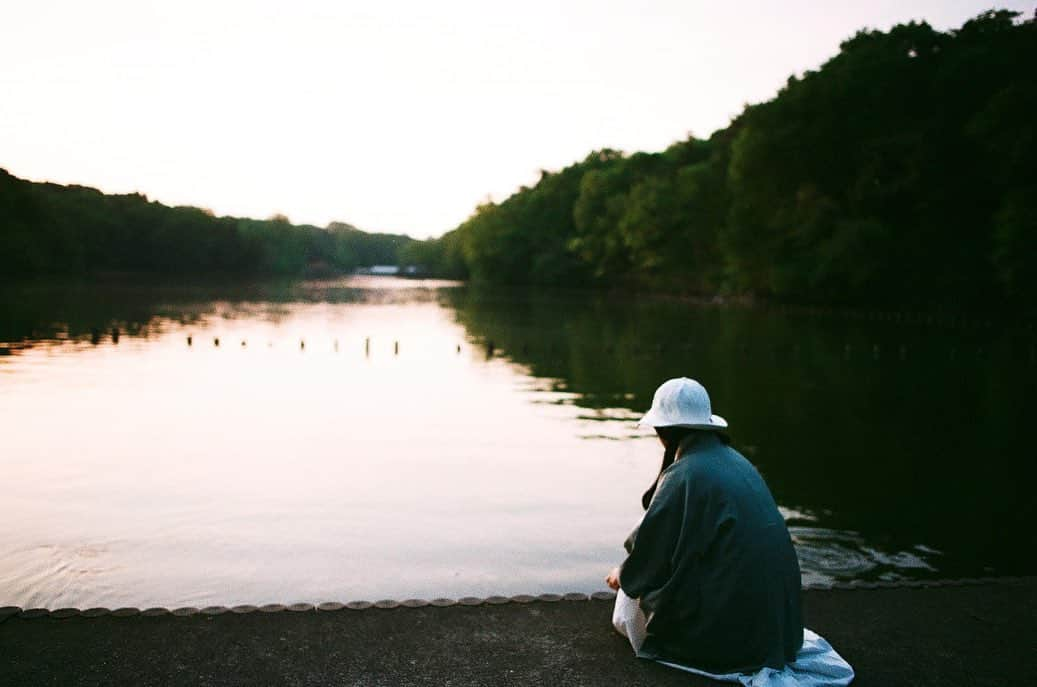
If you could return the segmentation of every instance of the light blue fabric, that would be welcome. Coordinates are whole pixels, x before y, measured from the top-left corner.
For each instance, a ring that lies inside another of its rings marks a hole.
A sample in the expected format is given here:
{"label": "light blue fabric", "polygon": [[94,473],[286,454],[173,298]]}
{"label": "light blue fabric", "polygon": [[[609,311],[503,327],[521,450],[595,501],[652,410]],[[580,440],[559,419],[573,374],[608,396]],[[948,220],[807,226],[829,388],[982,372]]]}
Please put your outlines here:
{"label": "light blue fabric", "polygon": [[825,639],[809,629],[804,629],[804,642],[794,661],[781,670],[766,667],[753,674],[713,674],[682,665],[659,661],[663,665],[714,679],[720,681],[738,683],[746,687],[845,687],[851,683],[855,675],[852,668],[831,646]]}
{"label": "light blue fabric", "polygon": [[[666,661],[656,661],[663,665],[720,681],[737,683],[747,687],[845,687],[851,683],[855,675],[853,669],[832,647],[825,639],[809,629],[803,628],[803,645],[797,653],[795,661],[786,665],[782,670],[766,667],[755,673],[747,674],[736,673],[724,674],[715,674],[691,667]],[[614,629],[629,640],[634,653],[638,654],[646,635],[647,618],[637,600],[631,598],[620,589],[617,593],[612,619]]]}

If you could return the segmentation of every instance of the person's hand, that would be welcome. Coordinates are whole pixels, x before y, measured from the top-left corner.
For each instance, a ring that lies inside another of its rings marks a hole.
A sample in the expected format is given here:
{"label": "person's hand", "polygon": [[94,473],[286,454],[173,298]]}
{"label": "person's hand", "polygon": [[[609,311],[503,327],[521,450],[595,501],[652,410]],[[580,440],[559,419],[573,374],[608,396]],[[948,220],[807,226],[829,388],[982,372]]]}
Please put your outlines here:
{"label": "person's hand", "polygon": [[619,567],[614,567],[605,580],[607,585],[613,590],[619,591],[620,587],[619,577],[620,571]]}

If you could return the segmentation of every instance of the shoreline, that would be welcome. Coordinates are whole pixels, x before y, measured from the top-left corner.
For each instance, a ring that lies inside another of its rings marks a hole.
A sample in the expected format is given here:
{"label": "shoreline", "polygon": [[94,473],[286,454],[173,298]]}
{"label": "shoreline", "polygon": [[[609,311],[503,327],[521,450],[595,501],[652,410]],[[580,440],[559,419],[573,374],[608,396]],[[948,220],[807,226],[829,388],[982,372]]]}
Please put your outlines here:
{"label": "shoreline", "polygon": [[[1037,319],[1037,309],[1000,304],[981,306],[932,302],[846,301],[783,299],[758,294],[725,292],[695,293],[635,284],[611,285],[576,285],[496,284],[429,273],[422,275],[381,275],[358,272],[343,272],[325,275],[236,273],[199,273],[103,271],[83,274],[40,274],[0,280],[9,289],[44,291],[82,291],[94,288],[146,291],[210,292],[217,289],[234,294],[253,294],[257,291],[293,292],[324,288],[340,288],[345,280],[357,278],[396,280],[414,283],[413,288],[463,288],[482,295],[512,297],[516,294],[545,294],[580,299],[635,302],[646,300],[681,304],[696,308],[724,308],[904,324],[931,325],[960,328],[1023,327],[1032,330]],[[434,282],[435,286],[423,286],[422,282]]]}
{"label": "shoreline", "polygon": [[[169,615],[183,617],[195,615],[214,616],[226,613],[243,614],[258,612],[263,613],[354,610],[464,606],[497,606],[507,604],[554,603],[564,601],[613,601],[616,595],[614,591],[601,590],[588,593],[578,592],[505,595],[492,595],[488,597],[467,596],[454,598],[442,597],[427,599],[422,598],[336,601],[321,601],[286,603],[272,602],[257,604],[166,607],[119,607],[112,609],[105,607],[63,607],[52,609],[44,607],[0,606],[0,624],[13,616],[23,620],[45,618],[64,619],[76,617],[93,618],[109,615],[116,617],[130,617],[138,615],[149,617]],[[1002,584],[1037,584],[1036,576],[1005,576],[973,578],[926,579],[891,581],[855,581],[803,584],[802,592],[910,589],[933,589],[947,587],[979,587]]]}
{"label": "shoreline", "polygon": [[[0,682],[11,687],[46,685],[448,685],[544,685],[705,686],[719,683],[634,658],[627,642],[610,628],[612,602],[599,593],[598,598],[533,598],[525,603],[502,597],[417,607],[372,604],[362,609],[283,608],[284,612],[208,613],[204,609],[188,617],[108,614],[99,617],[10,615],[0,621]],[[856,669],[858,687],[975,685],[1004,686],[1037,673],[1037,577],[977,580],[970,584],[868,589],[809,589],[804,595],[805,625],[822,636]]]}

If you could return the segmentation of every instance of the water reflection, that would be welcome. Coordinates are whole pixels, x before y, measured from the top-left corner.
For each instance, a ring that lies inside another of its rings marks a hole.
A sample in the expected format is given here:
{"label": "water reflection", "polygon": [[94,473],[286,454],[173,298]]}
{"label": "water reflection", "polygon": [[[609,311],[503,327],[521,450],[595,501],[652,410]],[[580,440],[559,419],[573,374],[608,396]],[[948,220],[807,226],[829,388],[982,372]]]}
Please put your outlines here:
{"label": "water reflection", "polygon": [[885,581],[894,581],[917,576],[927,576],[938,571],[939,552],[922,545],[917,545],[908,550],[896,551],[886,551],[871,545],[858,533],[815,527],[790,526],[790,531],[802,566],[804,583],[825,583],[832,580],[873,579]]}
{"label": "water reflection", "polygon": [[[696,306],[674,301],[561,294],[516,295],[465,290],[449,294],[459,320],[473,336],[495,341],[507,357],[519,361],[565,396],[556,401],[594,410],[604,425],[633,418],[648,407],[658,382],[681,374],[698,378],[710,389],[715,408],[731,422],[734,443],[761,468],[781,504],[818,515],[819,529],[801,537],[806,569],[840,578],[888,579],[894,572],[908,577],[1031,572],[1034,508],[1028,486],[1034,475],[1032,448],[1023,435],[1037,382],[1032,327],[916,317],[818,314],[814,312]],[[826,565],[825,549],[846,560],[866,557],[869,564]],[[832,536],[831,532],[860,532],[868,547]],[[823,540],[821,556],[810,552]]]}
{"label": "water reflection", "polygon": [[[0,310],[0,407],[4,428],[0,466],[7,488],[0,519],[21,524],[0,532],[0,605],[195,605],[419,596],[432,597],[597,589],[639,507],[639,497],[658,465],[657,442],[633,427],[661,379],[686,373],[703,381],[730,422],[735,445],[762,468],[785,514],[801,557],[805,582],[1028,572],[1033,508],[1026,492],[1034,471],[1020,429],[1035,382],[1024,339],[1014,331],[893,325],[812,316],[567,294],[482,293],[448,284],[379,279],[234,287],[36,287],[5,295]],[[963,350],[986,351],[964,360]]]}

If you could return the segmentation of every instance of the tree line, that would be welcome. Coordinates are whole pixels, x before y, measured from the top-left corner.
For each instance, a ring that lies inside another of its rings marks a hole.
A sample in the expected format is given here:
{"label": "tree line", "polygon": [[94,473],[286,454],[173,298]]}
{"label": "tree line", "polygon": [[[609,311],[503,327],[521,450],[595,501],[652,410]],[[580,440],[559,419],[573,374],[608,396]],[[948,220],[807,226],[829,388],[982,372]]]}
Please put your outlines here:
{"label": "tree line", "polygon": [[706,140],[688,138],[658,153],[597,151],[558,172],[542,172],[539,181],[501,202],[481,204],[467,221],[438,239],[410,244],[403,251],[405,261],[424,264],[438,274],[497,284],[628,287],[706,295],[733,294],[792,302],[962,304],[1022,301],[1037,290],[1037,22],[1019,20],[1018,13],[991,10],[946,33],[915,21],[886,31],[864,30],[842,43],[840,51],[818,70],[791,77],[772,100],[751,106]]}
{"label": "tree line", "polygon": [[139,194],[109,195],[88,187],[29,182],[0,169],[0,278],[14,279],[45,275],[75,276],[109,272],[241,276],[320,276],[376,264],[396,264],[399,250],[413,239],[403,235],[366,233],[348,224],[334,222],[323,228],[310,225],[295,225],[280,214],[266,220],[214,216],[209,210],[193,207],[169,207]]}

